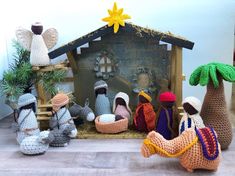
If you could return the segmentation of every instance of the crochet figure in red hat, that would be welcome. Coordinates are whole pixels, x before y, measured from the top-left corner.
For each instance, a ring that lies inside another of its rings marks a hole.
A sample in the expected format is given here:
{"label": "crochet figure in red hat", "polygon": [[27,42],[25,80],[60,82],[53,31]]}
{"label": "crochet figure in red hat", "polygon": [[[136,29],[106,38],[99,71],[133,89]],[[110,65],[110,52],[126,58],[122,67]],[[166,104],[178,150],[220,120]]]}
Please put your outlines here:
{"label": "crochet figure in red hat", "polygon": [[176,136],[177,131],[176,120],[174,117],[175,116],[174,109],[174,107],[173,109],[176,99],[176,95],[171,92],[165,92],[161,94],[160,94],[159,98],[160,102],[160,107],[157,114],[156,127],[156,131],[162,135],[165,139],[169,140]]}
{"label": "crochet figure in red hat", "polygon": [[154,130],[155,126],[156,115],[154,111],[153,107],[151,103],[152,99],[148,94],[143,91],[141,91],[138,96],[139,96],[139,103],[136,109],[136,112],[134,118],[134,122],[135,128],[139,131],[144,132],[148,132]]}

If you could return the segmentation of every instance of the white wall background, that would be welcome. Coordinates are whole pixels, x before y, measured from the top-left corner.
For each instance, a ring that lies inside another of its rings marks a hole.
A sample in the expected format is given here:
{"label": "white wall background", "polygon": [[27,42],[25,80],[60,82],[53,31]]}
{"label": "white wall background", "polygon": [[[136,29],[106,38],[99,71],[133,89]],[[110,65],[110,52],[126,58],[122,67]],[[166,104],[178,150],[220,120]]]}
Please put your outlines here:
{"label": "white wall background", "polygon": [[[232,64],[234,28],[235,16],[235,0],[150,0],[146,1],[140,0],[117,0],[118,7],[123,7],[125,13],[131,15],[132,19],[128,21],[141,26],[156,29],[165,32],[169,31],[175,34],[180,35],[196,43],[192,50],[183,49],[183,70],[187,79],[184,83],[183,92],[184,97],[191,95],[198,96],[202,101],[205,92],[205,88],[199,87],[193,87],[188,84],[188,79],[191,72],[199,65],[214,61],[223,62],[228,64]],[[0,78],[1,80],[3,71],[7,69],[12,57],[12,49],[11,42],[14,37],[15,29],[19,26],[30,29],[32,23],[38,21],[44,23],[44,29],[51,27],[55,27],[59,32],[59,41],[55,48],[99,28],[106,24],[100,20],[107,15],[107,9],[112,8],[114,0],[49,0],[51,1],[43,0],[38,1],[28,0],[23,0],[19,1],[11,0],[1,1],[0,14],[0,19],[1,23],[0,32]],[[230,103],[231,95],[231,84],[225,84],[226,94],[226,98]],[[0,102],[0,118],[9,112]]]}

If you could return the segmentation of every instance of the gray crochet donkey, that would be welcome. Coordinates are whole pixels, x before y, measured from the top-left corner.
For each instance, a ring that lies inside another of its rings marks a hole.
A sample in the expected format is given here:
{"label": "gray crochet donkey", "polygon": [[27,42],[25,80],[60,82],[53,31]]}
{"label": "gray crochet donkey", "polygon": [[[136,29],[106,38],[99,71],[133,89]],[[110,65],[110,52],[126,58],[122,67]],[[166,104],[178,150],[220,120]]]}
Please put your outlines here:
{"label": "gray crochet donkey", "polygon": [[83,107],[79,105],[74,102],[74,105],[69,108],[69,111],[72,117],[77,118],[86,119],[88,121],[93,121],[95,118],[94,112],[92,110],[89,106],[89,99],[87,98],[85,102],[85,103],[84,107]]}
{"label": "gray crochet donkey", "polygon": [[49,144],[50,140],[48,139],[49,131],[44,131],[40,132],[35,114],[36,110],[36,99],[33,94],[28,93],[20,96],[18,100],[18,107],[19,109],[18,118],[14,120],[17,122],[14,124],[15,128],[15,132],[17,133],[17,141],[20,145],[20,151],[24,154],[29,155],[33,155],[42,154],[46,152],[49,146]]}
{"label": "gray crochet donkey", "polygon": [[59,92],[52,100],[52,104],[54,112],[54,114],[52,118],[50,120],[50,127],[52,130],[49,135],[49,141],[53,141],[50,144],[50,146],[56,147],[60,147],[67,146],[70,140],[70,138],[75,138],[77,135],[77,130],[73,120],[68,109],[64,106],[69,103],[69,99],[67,95],[60,93]]}

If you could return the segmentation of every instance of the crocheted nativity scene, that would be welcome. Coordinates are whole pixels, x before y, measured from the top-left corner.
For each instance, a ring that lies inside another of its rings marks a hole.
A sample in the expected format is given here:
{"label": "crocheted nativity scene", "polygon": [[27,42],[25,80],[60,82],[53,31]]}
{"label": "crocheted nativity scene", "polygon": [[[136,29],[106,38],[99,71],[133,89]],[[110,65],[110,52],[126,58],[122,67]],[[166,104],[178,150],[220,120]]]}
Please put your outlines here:
{"label": "crocheted nativity scene", "polygon": [[[22,28],[16,31],[17,39],[24,48],[30,51],[29,61],[36,76],[43,75],[55,87],[57,83],[63,84],[67,83],[61,79],[52,80],[50,73],[60,70],[67,71],[69,68],[72,72],[72,79],[66,79],[74,84],[74,91],[65,93],[58,89],[49,94],[50,88],[39,82],[35,83],[37,93],[36,97],[30,93],[23,93],[19,96],[16,116],[14,125],[21,153],[28,155],[44,154],[49,147],[69,147],[70,140],[85,138],[145,138],[140,151],[144,157],[149,157],[155,154],[165,157],[177,157],[184,168],[191,172],[195,169],[217,170],[221,159],[221,149],[227,149],[232,140],[232,128],[228,116],[224,94],[223,80],[235,83],[235,66],[219,63],[212,63],[198,67],[191,75],[189,83],[194,86],[199,84],[203,86],[207,85],[207,91],[203,103],[198,98],[191,96],[182,100],[182,82],[184,78],[182,72],[182,48],[191,49],[195,43],[170,33],[165,33],[124,22],[131,17],[123,13],[123,9],[118,9],[115,2],[112,10],[108,10],[110,16],[103,19],[108,24],[88,34],[66,44],[48,53],[48,49],[52,48],[56,43],[58,35],[54,27],[42,33],[44,27],[39,23],[32,24],[32,32]],[[52,65],[50,60],[64,54],[67,56],[67,61],[63,63]],[[81,47],[88,42],[89,47],[85,48]],[[169,51],[167,45],[172,45]],[[160,41],[166,43],[161,45]],[[49,129],[44,131],[39,129]]]}

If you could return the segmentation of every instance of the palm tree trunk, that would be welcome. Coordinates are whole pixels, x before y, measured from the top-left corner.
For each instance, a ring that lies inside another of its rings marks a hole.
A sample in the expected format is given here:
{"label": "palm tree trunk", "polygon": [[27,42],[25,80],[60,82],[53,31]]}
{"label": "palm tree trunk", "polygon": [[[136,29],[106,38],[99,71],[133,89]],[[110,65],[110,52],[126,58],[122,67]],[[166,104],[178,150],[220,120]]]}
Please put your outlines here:
{"label": "palm tree trunk", "polygon": [[221,150],[228,148],[228,147],[232,140],[232,128],[231,124],[229,120],[229,114],[227,108],[225,99],[224,90],[223,80],[221,76],[219,74],[218,78],[219,82],[219,87],[215,89],[211,80],[207,86],[207,90],[202,107],[201,114],[203,121],[206,126],[209,126],[214,128],[218,136],[218,140],[221,146]]}

